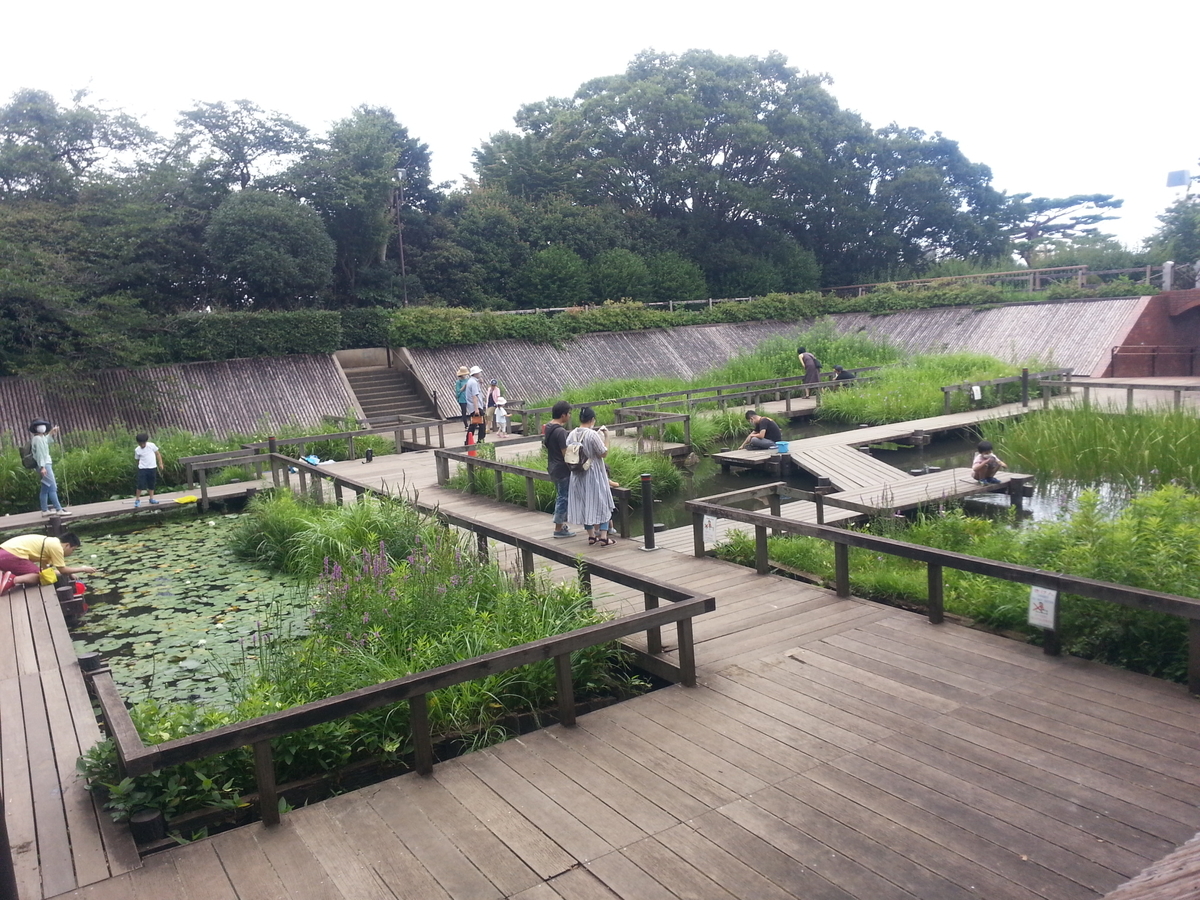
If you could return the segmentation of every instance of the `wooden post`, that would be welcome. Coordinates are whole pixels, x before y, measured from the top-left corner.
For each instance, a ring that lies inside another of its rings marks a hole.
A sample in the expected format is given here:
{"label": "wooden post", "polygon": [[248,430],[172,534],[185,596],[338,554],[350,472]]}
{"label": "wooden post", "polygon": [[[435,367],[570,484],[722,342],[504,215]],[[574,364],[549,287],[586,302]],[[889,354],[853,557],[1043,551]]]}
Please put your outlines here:
{"label": "wooden post", "polygon": [[[661,654],[663,650],[660,627],[656,626],[647,630],[646,634],[647,640],[647,652],[653,655]],[[647,591],[644,595],[645,610],[658,608],[659,604],[659,598]]]}
{"label": "wooden post", "polygon": [[631,509],[628,494],[617,503],[617,523],[620,536],[627,540],[631,538]]}
{"label": "wooden post", "polygon": [[1182,391],[1176,388],[1173,392],[1173,401],[1174,409],[1178,412],[1181,408],[1181,403]]}
{"label": "wooden post", "polygon": [[254,743],[253,747],[256,782],[259,796],[260,817],[265,825],[272,826],[280,824],[279,807],[271,745],[269,739]]}
{"label": "wooden post", "polygon": [[449,468],[449,460],[443,456],[435,456],[435,464],[437,476],[437,484],[444,485],[450,479]]}
{"label": "wooden post", "polygon": [[324,490],[323,486],[324,482],[324,478],[320,475],[314,472],[312,476],[313,480],[314,492],[318,505],[324,505]]}
{"label": "wooden post", "polygon": [[439,447],[444,449],[445,445],[444,430],[444,426],[442,422],[439,422],[437,426],[439,438]]}
{"label": "wooden post", "polygon": [[1188,642],[1189,646],[1188,665],[1188,689],[1191,694],[1200,694],[1200,619],[1188,619]]}
{"label": "wooden post", "polygon": [[481,533],[476,533],[477,552],[482,562],[487,562],[489,558],[488,540],[485,534]]}
{"label": "wooden post", "polygon": [[414,744],[414,762],[416,771],[423,775],[432,775],[433,763],[432,741],[428,716],[427,695],[421,694],[410,699],[410,727]]}
{"label": "wooden post", "polygon": [[1022,368],[1021,381],[1021,403],[1023,408],[1028,408],[1029,404],[1029,372],[1028,368]]}
{"label": "wooden post", "polygon": [[680,681],[684,686],[692,687],[696,686],[696,670],[693,637],[692,618],[684,618],[677,621],[677,632]]}
{"label": "wooden post", "polygon": [[463,457],[462,461],[466,464],[468,480],[468,493],[473,494],[477,492],[475,468],[471,457]]}
{"label": "wooden post", "polygon": [[704,515],[695,511],[692,515],[693,531],[694,557],[704,557],[706,553],[703,530],[703,525]]}
{"label": "wooden post", "polygon": [[1085,384],[1083,388],[1083,408],[1087,410],[1090,406],[1090,392],[1091,388],[1090,385]]}
{"label": "wooden post", "polygon": [[1127,390],[1127,395],[1126,414],[1133,414],[1134,404],[1134,389],[1130,386]]}
{"label": "wooden post", "polygon": [[335,504],[338,506],[343,506],[344,504],[342,487],[342,483],[337,478],[333,478],[333,482],[335,498]]}
{"label": "wooden post", "polygon": [[[781,501],[778,492],[778,488],[768,497],[769,505],[770,514],[778,519],[781,515]],[[772,533],[777,536],[782,533],[778,528],[774,528]]]}
{"label": "wooden post", "polygon": [[347,439],[348,445],[348,456],[349,460],[356,460],[354,437],[353,435],[348,435]]}
{"label": "wooden post", "polygon": [[537,509],[537,503],[535,481],[531,475],[525,475],[526,493],[526,508],[532,511]]}
{"label": "wooden post", "polygon": [[765,526],[755,525],[755,554],[756,570],[758,574],[763,575],[767,574],[769,566],[768,563],[767,528]]}
{"label": "wooden post", "polygon": [[557,699],[559,710],[559,721],[561,725],[570,727],[576,725],[576,712],[570,653],[565,653],[554,656],[556,676]]}
{"label": "wooden post", "polygon": [[402,431],[398,426],[394,431],[394,439],[395,453],[400,454],[402,451],[403,440]]}
{"label": "wooden post", "polygon": [[199,477],[201,492],[201,508],[207,511],[209,507],[207,480],[207,469],[202,465],[199,471]]}
{"label": "wooden post", "polygon": [[849,563],[849,545],[842,543],[835,543],[835,566],[836,594],[840,597],[850,597]]}
{"label": "wooden post", "polygon": [[928,563],[927,568],[928,590],[928,619],[931,624],[941,624],[944,619],[944,593],[943,568],[940,564]]}
{"label": "wooden post", "polygon": [[592,580],[592,574],[589,566],[586,562],[581,560],[579,564],[579,578],[582,591],[589,597],[593,595]]}
{"label": "wooden post", "polygon": [[684,430],[684,445],[690,450],[692,446],[690,419],[690,413],[684,420],[683,428]]}
{"label": "wooden post", "polygon": [[495,494],[497,502],[504,502],[505,495],[504,478],[504,473],[499,470],[493,470],[495,478]]}
{"label": "wooden post", "polygon": [[535,569],[534,554],[531,550],[522,546],[521,551],[522,570],[524,576],[527,580],[533,576]]}
{"label": "wooden post", "polygon": [[951,412],[951,391],[943,387],[944,401],[944,407],[943,411],[945,415],[949,415]]}
{"label": "wooden post", "polygon": [[276,456],[278,450],[276,437],[268,436],[268,451],[271,456],[271,470],[273,483],[276,488],[280,486],[279,470],[278,472],[279,465]]}

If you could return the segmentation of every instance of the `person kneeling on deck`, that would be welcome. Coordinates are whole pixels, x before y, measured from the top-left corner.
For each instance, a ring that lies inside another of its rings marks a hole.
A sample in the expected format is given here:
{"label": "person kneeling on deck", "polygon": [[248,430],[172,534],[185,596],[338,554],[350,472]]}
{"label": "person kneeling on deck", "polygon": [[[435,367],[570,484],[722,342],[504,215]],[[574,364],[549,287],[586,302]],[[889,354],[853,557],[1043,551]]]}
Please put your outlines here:
{"label": "person kneeling on deck", "polygon": [[776,422],[769,418],[758,414],[753,410],[747,410],[745,417],[751,424],[752,430],[743,443],[741,449],[769,450],[776,449],[776,442],[782,440],[782,431]]}
{"label": "person kneeling on deck", "polygon": [[97,570],[91,566],[66,566],[66,559],[81,547],[79,538],[74,533],[68,533],[59,538],[34,534],[20,535],[0,544],[0,593],[4,593],[14,584],[37,585],[42,578],[42,569],[49,568],[57,569],[57,575],[73,575],[79,573],[93,573]]}
{"label": "person kneeling on deck", "polygon": [[978,443],[977,452],[972,463],[972,470],[973,476],[977,481],[987,484],[998,484],[1001,482],[995,476],[1000,468],[1007,468],[1006,464],[993,453],[993,446],[991,442],[985,440]]}

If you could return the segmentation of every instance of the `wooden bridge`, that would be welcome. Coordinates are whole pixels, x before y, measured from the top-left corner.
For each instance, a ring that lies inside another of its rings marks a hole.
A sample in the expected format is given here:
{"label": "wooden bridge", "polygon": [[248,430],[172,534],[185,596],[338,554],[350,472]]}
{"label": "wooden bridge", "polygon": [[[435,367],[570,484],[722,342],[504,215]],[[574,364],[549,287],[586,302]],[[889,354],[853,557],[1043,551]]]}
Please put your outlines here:
{"label": "wooden bridge", "polygon": [[[949,624],[933,626],[916,615],[692,554],[691,528],[659,536],[659,549],[647,554],[636,540],[603,549],[565,540],[580,556],[613,563],[716,596],[716,611],[694,620],[698,687],[672,687],[579,718],[576,727],[556,726],[435,766],[432,777],[409,775],[288,813],[279,826],[253,825],[148,857],[138,869],[109,857],[107,875],[94,867],[65,896],[82,898],[323,898],[329,900],[416,898],[835,898],[1089,898],[1104,895],[1200,831],[1200,705],[1179,686],[1071,658],[1049,658],[1029,645]],[[323,467],[383,490],[403,484],[421,505],[472,516],[538,538],[550,534],[549,516],[437,487],[433,453],[414,453]],[[2,709],[5,797],[10,831],[23,815],[9,785],[25,783],[48,751],[44,735],[14,737],[8,705]],[[20,899],[54,896],[64,884],[52,841],[24,871]],[[596,601],[619,613],[640,607],[641,595],[597,581]],[[105,837],[69,823],[70,850],[96,854]],[[85,741],[87,715],[76,713],[76,743],[54,748],[59,768]],[[0,647],[0,662],[29,655],[26,632],[13,629],[13,651]],[[59,664],[64,685],[74,670]]]}

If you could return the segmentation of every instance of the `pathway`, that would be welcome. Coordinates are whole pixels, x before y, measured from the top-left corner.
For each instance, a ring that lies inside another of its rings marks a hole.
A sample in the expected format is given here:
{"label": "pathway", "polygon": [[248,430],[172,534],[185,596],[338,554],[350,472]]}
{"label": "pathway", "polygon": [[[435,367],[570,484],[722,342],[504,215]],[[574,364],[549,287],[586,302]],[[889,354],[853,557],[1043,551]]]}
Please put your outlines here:
{"label": "pathway", "polygon": [[[949,624],[931,626],[919,616],[671,549],[678,531],[649,554],[630,540],[605,549],[574,542],[577,549],[716,596],[717,609],[695,620],[700,686],[673,687],[580,717],[577,728],[551,727],[439,765],[430,779],[409,775],[288,813],[277,829],[254,825],[159,854],[138,870],[69,894],[79,898],[315,898],[348,900],[408,898],[705,898],[907,898],[1092,898],[1103,895],[1200,830],[1200,705],[1179,686],[1070,658],[1047,658],[1035,647]],[[420,503],[461,509],[535,536],[548,533],[549,516],[436,487],[431,454],[415,453],[329,467],[417,493]],[[598,581],[597,597],[619,607],[626,601]]]}

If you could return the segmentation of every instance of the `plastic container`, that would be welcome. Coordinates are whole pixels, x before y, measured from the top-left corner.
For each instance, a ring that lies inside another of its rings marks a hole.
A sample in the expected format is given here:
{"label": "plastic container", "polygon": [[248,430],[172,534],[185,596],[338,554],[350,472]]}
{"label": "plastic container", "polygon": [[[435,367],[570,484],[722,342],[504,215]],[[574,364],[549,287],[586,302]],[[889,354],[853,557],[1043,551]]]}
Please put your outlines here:
{"label": "plastic container", "polygon": [[789,441],[779,441],[775,443],[777,449],[780,454],[787,454],[789,451]]}

